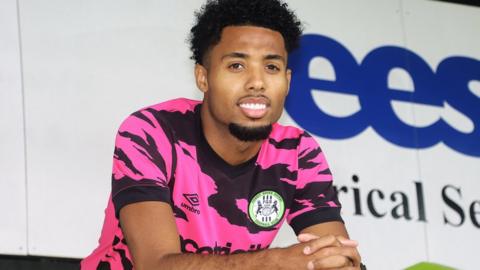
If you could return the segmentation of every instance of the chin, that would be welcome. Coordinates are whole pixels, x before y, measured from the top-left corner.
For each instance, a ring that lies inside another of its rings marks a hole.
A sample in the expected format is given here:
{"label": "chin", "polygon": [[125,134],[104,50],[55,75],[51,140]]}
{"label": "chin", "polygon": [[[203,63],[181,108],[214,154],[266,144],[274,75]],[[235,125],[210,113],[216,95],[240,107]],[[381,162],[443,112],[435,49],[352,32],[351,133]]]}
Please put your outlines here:
{"label": "chin", "polygon": [[231,134],[238,139],[242,141],[258,141],[263,140],[268,138],[272,130],[272,124],[267,123],[262,125],[260,124],[252,126],[245,125],[234,123],[230,123],[228,127]]}

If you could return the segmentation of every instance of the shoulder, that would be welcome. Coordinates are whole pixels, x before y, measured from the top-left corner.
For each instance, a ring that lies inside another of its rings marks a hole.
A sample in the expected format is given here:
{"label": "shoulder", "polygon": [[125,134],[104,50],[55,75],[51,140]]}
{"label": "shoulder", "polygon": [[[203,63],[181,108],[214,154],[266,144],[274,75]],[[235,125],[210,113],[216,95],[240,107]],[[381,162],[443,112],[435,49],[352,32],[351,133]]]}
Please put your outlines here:
{"label": "shoulder", "polygon": [[153,110],[157,111],[170,112],[174,112],[185,113],[192,112],[194,111],[196,106],[202,103],[200,102],[202,101],[188,99],[186,98],[176,98],[178,99],[174,99],[167,101],[163,102],[143,108],[139,111]]}
{"label": "shoulder", "polygon": [[301,149],[318,146],[317,142],[315,140],[307,131],[291,126],[286,126],[276,123],[273,126],[272,132],[269,137],[269,143],[273,145],[277,148],[288,149]]}
{"label": "shoulder", "polygon": [[132,113],[123,120],[119,128],[119,132],[126,131],[126,130],[131,131],[141,130],[145,131],[160,128],[165,129],[173,124],[171,123],[179,120],[193,118],[196,107],[202,102],[183,98],[179,98],[144,107]]}

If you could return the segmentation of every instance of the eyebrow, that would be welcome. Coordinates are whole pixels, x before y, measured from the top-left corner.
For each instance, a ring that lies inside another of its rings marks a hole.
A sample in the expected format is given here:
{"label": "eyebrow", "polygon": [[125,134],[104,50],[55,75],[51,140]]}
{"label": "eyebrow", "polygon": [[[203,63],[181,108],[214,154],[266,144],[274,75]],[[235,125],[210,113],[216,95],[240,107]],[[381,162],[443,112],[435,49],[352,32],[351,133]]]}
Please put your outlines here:
{"label": "eyebrow", "polygon": [[[223,60],[226,58],[240,58],[245,59],[249,58],[249,55],[245,53],[237,52],[232,52],[226,54],[221,57],[221,60]],[[286,62],[284,57],[280,55],[276,54],[269,54],[265,56],[264,55],[264,60],[279,60],[285,63]]]}
{"label": "eyebrow", "polygon": [[264,57],[265,60],[279,60],[283,62],[286,62],[284,57],[280,55],[274,54],[270,54]]}

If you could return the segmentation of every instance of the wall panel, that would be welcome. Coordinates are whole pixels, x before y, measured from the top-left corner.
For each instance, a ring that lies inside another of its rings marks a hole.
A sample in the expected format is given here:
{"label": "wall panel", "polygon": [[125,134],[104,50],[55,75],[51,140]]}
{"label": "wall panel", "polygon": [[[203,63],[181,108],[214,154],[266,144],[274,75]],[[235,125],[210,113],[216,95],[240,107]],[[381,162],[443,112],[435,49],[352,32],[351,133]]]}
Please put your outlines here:
{"label": "wall panel", "polygon": [[86,256],[96,244],[100,231],[109,191],[114,135],[122,119],[139,108],[177,96],[196,96],[197,91],[192,82],[192,64],[188,58],[188,49],[185,45],[192,9],[196,6],[195,1],[185,2],[148,1],[141,3],[126,1],[56,1],[42,2],[25,0],[21,2],[22,34],[24,38],[25,83],[26,101],[28,157],[29,189],[29,254],[37,255],[79,257]]}
{"label": "wall panel", "polygon": [[19,255],[26,254],[27,246],[27,233],[26,229],[27,219],[25,179],[25,161],[22,94],[19,32],[17,20],[17,8],[15,0],[0,0],[0,98],[0,169],[1,173],[0,180],[0,211],[2,215],[0,219],[0,254],[12,254]]}
{"label": "wall panel", "polygon": [[[443,103],[439,106],[417,106],[414,111],[418,120],[429,121],[433,125],[418,131],[420,141],[425,141],[429,137],[436,137],[439,142],[431,147],[419,150],[419,170],[422,178],[425,182],[429,220],[426,227],[429,259],[441,263],[461,269],[473,269],[477,262],[475,248],[467,248],[476,246],[480,239],[480,209],[480,86],[480,70],[480,29],[480,8],[473,8],[454,4],[407,0],[404,5],[406,12],[406,37],[408,47],[422,56],[435,73],[433,91],[429,95],[439,97]],[[473,203],[475,212],[473,221],[470,212]],[[448,65],[455,65],[450,69]]]}

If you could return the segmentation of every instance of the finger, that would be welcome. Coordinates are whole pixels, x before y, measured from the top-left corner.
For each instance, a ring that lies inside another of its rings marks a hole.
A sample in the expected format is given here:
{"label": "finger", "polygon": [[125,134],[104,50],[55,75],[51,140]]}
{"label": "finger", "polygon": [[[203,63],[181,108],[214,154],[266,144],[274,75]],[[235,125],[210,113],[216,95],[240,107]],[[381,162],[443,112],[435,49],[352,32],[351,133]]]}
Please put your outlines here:
{"label": "finger", "polygon": [[354,240],[349,239],[343,236],[337,236],[337,238],[342,245],[352,247],[358,247],[358,242]]}
{"label": "finger", "polygon": [[[343,236],[337,236],[337,238],[341,244],[345,246],[356,247],[358,246],[358,242],[354,240],[349,239]],[[306,233],[304,233],[297,236],[298,241],[302,243],[310,241],[319,238],[319,236],[312,234]]]}
{"label": "finger", "polygon": [[326,247],[311,255],[317,260],[320,260],[326,258],[336,256],[342,256],[348,259],[352,264],[352,265],[357,267],[360,265],[361,259],[360,254],[359,254],[357,249],[352,247],[342,246],[338,247],[330,246],[331,247]]}
{"label": "finger", "polygon": [[355,247],[350,247],[351,249],[351,255],[347,257],[352,261],[354,267],[355,266],[360,266],[361,262],[361,257],[359,253],[357,248]]}
{"label": "finger", "polygon": [[303,233],[299,235],[298,234],[297,238],[299,242],[306,242],[319,238],[319,236],[312,234],[307,233]]}
{"label": "finger", "polygon": [[353,267],[353,264],[349,258],[341,255],[333,255],[335,256],[331,256],[320,259],[310,261],[307,265],[307,269],[311,270],[318,269],[337,269],[341,268],[342,269],[346,267]]}
{"label": "finger", "polygon": [[340,247],[341,245],[340,243],[335,236],[331,235],[327,235],[329,236],[318,237],[308,242],[306,246],[304,248],[303,252],[305,255],[309,255],[314,253],[323,248],[333,246]]}

